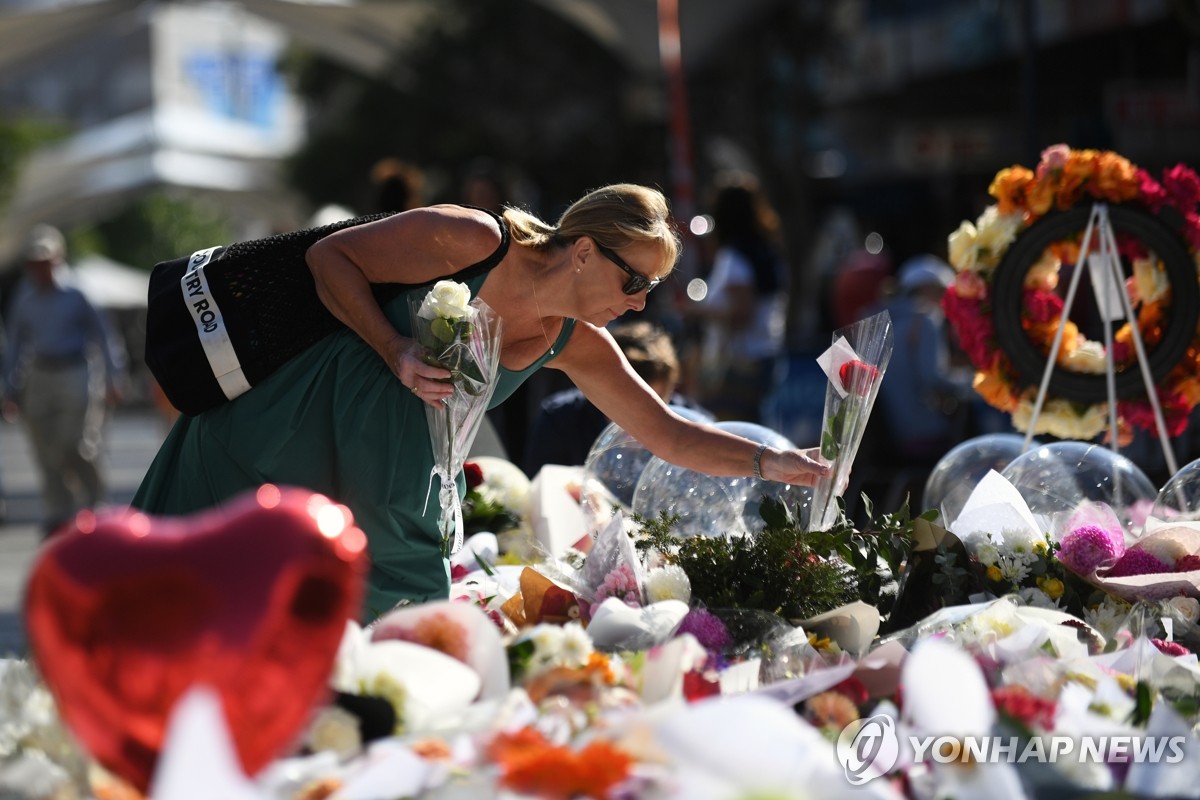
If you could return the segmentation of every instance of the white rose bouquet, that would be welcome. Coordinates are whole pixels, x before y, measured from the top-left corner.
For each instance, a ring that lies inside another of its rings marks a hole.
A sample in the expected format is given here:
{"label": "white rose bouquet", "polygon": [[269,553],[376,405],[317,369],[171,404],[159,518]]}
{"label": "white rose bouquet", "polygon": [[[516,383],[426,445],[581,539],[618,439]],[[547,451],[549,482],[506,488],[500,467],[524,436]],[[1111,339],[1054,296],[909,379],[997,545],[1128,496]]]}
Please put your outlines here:
{"label": "white rose bouquet", "polygon": [[445,553],[449,555],[461,547],[464,535],[464,525],[457,481],[494,391],[499,367],[501,320],[491,308],[478,297],[474,298],[465,284],[442,279],[422,299],[410,299],[410,314],[413,336],[424,349],[427,362],[448,369],[456,391],[438,407],[426,406],[425,410],[433,447],[434,465],[430,478],[430,488],[435,477],[440,480],[439,500],[440,510],[439,522]]}

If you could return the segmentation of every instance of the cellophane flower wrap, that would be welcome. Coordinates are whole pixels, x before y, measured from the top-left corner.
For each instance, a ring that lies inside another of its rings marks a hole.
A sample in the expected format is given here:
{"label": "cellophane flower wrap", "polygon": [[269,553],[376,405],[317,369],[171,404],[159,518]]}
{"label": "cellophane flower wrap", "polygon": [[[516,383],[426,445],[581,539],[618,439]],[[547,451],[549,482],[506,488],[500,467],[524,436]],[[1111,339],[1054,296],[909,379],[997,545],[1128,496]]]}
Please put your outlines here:
{"label": "cellophane flower wrap", "polygon": [[501,320],[494,310],[478,297],[472,298],[469,288],[462,282],[439,280],[423,298],[410,298],[410,314],[413,336],[425,351],[425,360],[451,371],[449,379],[456,389],[439,407],[424,405],[433,448],[434,464],[430,478],[430,491],[435,478],[439,480],[439,525],[446,555],[455,552],[462,546],[464,531],[461,503],[456,480],[482,422],[495,389],[501,348]]}
{"label": "cellophane flower wrap", "polygon": [[813,486],[813,502],[808,530],[826,530],[833,524],[838,514],[836,500],[848,483],[851,468],[865,431],[868,420],[893,349],[893,335],[890,315],[885,311],[835,331],[832,346],[816,360],[828,377],[820,445],[822,457],[833,463],[833,468]]}

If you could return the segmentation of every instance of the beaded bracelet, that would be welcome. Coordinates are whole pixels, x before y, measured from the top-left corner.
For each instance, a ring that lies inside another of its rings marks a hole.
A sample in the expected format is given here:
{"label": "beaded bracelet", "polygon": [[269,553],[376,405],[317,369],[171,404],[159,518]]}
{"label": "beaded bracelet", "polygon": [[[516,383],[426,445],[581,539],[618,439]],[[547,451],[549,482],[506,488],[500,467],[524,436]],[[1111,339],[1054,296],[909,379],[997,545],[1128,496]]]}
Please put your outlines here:
{"label": "beaded bracelet", "polygon": [[755,451],[753,458],[753,474],[756,479],[761,480],[765,480],[761,472],[761,458],[768,445],[765,443],[761,443]]}

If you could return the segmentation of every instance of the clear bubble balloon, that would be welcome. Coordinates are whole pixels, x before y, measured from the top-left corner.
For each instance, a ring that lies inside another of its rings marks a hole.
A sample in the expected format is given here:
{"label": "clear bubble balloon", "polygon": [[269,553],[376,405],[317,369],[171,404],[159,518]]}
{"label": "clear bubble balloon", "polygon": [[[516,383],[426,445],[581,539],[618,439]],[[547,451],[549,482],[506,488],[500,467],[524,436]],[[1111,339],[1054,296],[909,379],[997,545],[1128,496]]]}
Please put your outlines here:
{"label": "clear bubble balloon", "polygon": [[[610,518],[614,505],[630,511],[638,481],[644,468],[653,456],[648,450],[617,424],[611,422],[601,433],[591,447],[584,463],[582,497],[585,513],[590,523]],[[671,405],[672,411],[692,422],[713,422],[712,417],[703,412],[681,406]]]}
{"label": "clear bubble balloon", "polygon": [[[747,477],[732,478],[711,476],[674,465],[653,456],[643,469],[634,495],[632,509],[644,517],[656,518],[662,512],[680,516],[674,532],[682,536],[740,536],[761,531],[764,526],[760,511],[763,496],[783,502],[801,517],[811,507],[811,490],[807,487],[799,487]],[[749,422],[719,422],[715,427],[779,449],[794,449],[795,445],[785,437],[769,428]]]}
{"label": "clear bubble balloon", "polygon": [[1158,494],[1150,514],[1158,519],[1200,520],[1200,458],[1184,466],[1169,479]]}
{"label": "clear bubble balloon", "polygon": [[1083,501],[1102,502],[1111,508],[1128,533],[1134,533],[1135,523],[1153,503],[1158,493],[1151,481],[1130,459],[1100,445],[1071,441],[1065,441],[1039,446],[1013,460],[1001,473],[1019,492],[1033,513],[1050,520],[1057,514],[1074,511]]}
{"label": "clear bubble balloon", "polygon": [[[947,452],[935,466],[927,478],[920,504],[914,505],[914,510],[936,509],[940,511],[939,523],[949,525],[957,518],[971,493],[990,470],[1001,472],[1024,451],[1025,436],[1009,433],[993,433],[966,440]],[[1036,440],[1030,448],[1040,446]]]}

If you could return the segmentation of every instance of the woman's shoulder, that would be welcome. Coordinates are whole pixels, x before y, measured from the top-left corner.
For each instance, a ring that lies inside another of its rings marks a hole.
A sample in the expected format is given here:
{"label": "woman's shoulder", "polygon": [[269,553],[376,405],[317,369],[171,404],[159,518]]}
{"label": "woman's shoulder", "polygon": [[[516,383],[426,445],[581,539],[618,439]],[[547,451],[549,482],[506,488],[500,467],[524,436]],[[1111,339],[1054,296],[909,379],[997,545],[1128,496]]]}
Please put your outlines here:
{"label": "woman's shoulder", "polygon": [[497,248],[504,237],[503,217],[483,209],[453,204],[439,204],[411,210],[404,215],[413,217],[409,222],[415,227],[423,228],[425,233],[436,238],[452,241],[461,247],[482,251],[484,256]]}

